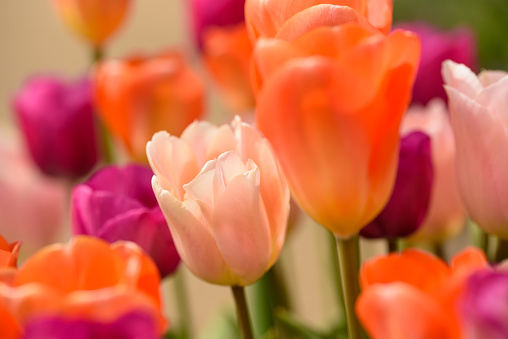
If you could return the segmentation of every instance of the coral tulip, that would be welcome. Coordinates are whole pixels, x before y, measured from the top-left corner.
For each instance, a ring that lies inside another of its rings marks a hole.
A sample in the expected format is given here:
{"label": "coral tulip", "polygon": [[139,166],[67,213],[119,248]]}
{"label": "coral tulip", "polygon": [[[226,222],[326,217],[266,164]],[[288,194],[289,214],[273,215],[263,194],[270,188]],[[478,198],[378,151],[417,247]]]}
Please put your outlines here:
{"label": "coral tulip", "polygon": [[186,129],[180,139],[163,132],[156,133],[146,147],[150,164],[155,173],[152,183],[158,201],[168,222],[179,253],[183,261],[196,276],[211,283],[227,285],[245,286],[256,281],[272,266],[278,257],[285,238],[289,208],[289,192],[269,143],[251,125],[240,122],[238,117],[232,124],[218,127],[205,122],[195,122]]}
{"label": "coral tulip", "polygon": [[129,165],[124,167],[114,166],[104,168],[95,173],[88,181],[75,187],[72,193],[72,208],[73,234],[82,234],[95,236],[103,239],[111,243],[121,240],[133,241],[150,255],[156,264],[162,277],[169,275],[175,271],[180,260],[172,239],[169,229],[152,190],[151,185],[152,172],[149,167],[138,165]]}
{"label": "coral tulip", "polygon": [[506,99],[508,95],[508,74],[485,72],[478,77],[467,67],[447,60],[443,65],[443,74],[449,99],[449,105],[457,150],[457,164],[459,187],[464,204],[469,215],[481,228],[504,239],[508,239],[508,176],[506,175],[508,154],[508,121],[506,117]]}
{"label": "coral tulip", "polygon": [[243,23],[237,26],[228,28],[210,28],[204,36],[203,58],[208,70],[212,76],[227,104],[233,111],[241,113],[253,109],[255,105],[255,101],[251,86],[250,73],[250,62],[253,48],[246,31],[245,25]]}
{"label": "coral tulip", "polygon": [[434,168],[434,177],[430,205],[426,216],[421,226],[411,239],[422,240],[443,241],[456,235],[462,230],[465,224],[466,217],[459,191],[457,179],[456,152],[454,136],[445,102],[439,99],[433,99],[426,107],[412,106],[403,118],[401,126],[401,133],[405,134],[414,131],[421,131],[431,136],[432,161]]}
{"label": "coral tulip", "polygon": [[100,48],[105,42],[118,28],[124,20],[128,12],[131,2],[130,0],[110,0],[106,1],[98,0],[53,0],[56,8],[64,23],[76,33],[86,39],[93,45]]}
{"label": "coral tulip", "polygon": [[252,42],[261,37],[274,37],[292,40],[302,34],[320,26],[335,26],[352,21],[374,26],[386,34],[390,31],[392,20],[392,0],[298,0],[294,1],[278,0],[247,0],[245,6],[245,20]]}
{"label": "coral tulip", "polygon": [[1,218],[0,225],[0,233],[9,241],[23,239],[23,250],[29,253],[53,242],[61,234],[67,203],[67,189],[62,183],[44,175],[34,166],[29,156],[23,152],[19,140],[8,130],[0,129],[0,214]]}
{"label": "coral tulip", "polygon": [[374,220],[361,230],[360,234],[365,237],[370,238],[395,238],[408,236],[416,231],[423,221],[428,209],[430,199],[434,173],[431,157],[431,144],[429,136],[421,132],[413,132],[401,138],[397,175],[393,191],[389,201],[383,210]]}
{"label": "coral tulip", "polygon": [[471,68],[476,68],[477,62],[477,53],[475,37],[472,31],[466,28],[463,28],[450,31],[444,31],[423,22],[398,23],[396,27],[414,32],[419,36],[422,42],[422,51],[421,60],[413,89],[412,102],[425,105],[434,98],[448,99],[443,87],[443,79],[441,75],[441,66],[442,62],[448,59],[464,64]]}
{"label": "coral tulip", "polygon": [[[159,288],[160,278],[156,267],[152,260],[144,254],[142,250],[133,243],[125,242],[111,245],[99,239],[85,236],[75,237],[68,245],[55,244],[43,249],[28,259],[15,275],[12,286],[0,285],[0,305],[4,305],[10,313],[23,328],[36,321],[45,319],[49,316],[59,318],[65,321],[79,320],[105,324],[119,322],[133,312],[140,312],[149,318],[156,327],[159,336],[166,326],[162,314]],[[133,324],[133,331],[137,327]]]}
{"label": "coral tulip", "polygon": [[363,291],[356,303],[356,312],[368,333],[374,339],[432,338],[453,339],[459,339],[461,331],[459,317],[456,311],[456,305],[465,288],[468,279],[474,272],[487,269],[488,265],[484,254],[480,249],[468,248],[455,256],[449,266],[438,258],[422,251],[410,249],[403,252],[374,258],[364,263],[360,272],[360,279]]}
{"label": "coral tulip", "polygon": [[17,241],[10,244],[0,235],[0,284],[5,283],[9,284],[12,282],[17,266],[17,261],[20,248],[21,242]]}
{"label": "coral tulip", "polygon": [[192,18],[194,29],[195,39],[199,47],[201,47],[203,42],[203,38],[209,28],[216,27],[231,27],[244,22],[244,8],[245,0],[217,0],[213,1],[205,0],[191,0],[190,4],[192,8]]}
{"label": "coral tulip", "polygon": [[152,57],[133,57],[128,59],[107,61],[98,66],[95,76],[95,94],[99,112],[107,126],[113,134],[121,139],[129,151],[135,158],[145,160],[145,146],[153,134],[161,129],[167,130],[174,135],[180,135],[188,125],[203,114],[204,99],[203,86],[201,81],[179,54],[171,52],[165,52]]}
{"label": "coral tulip", "polygon": [[51,76],[43,76],[31,78],[17,94],[14,100],[14,109],[31,155],[35,162],[44,173],[54,176],[62,176],[74,178],[87,174],[96,164],[98,157],[98,152],[93,115],[92,94],[88,80],[83,80],[73,83],[67,83],[57,77]]}
{"label": "coral tulip", "polygon": [[272,144],[287,178],[295,200],[311,217],[340,237],[348,237],[355,234],[378,214],[389,199],[395,179],[399,144],[399,124],[408,102],[419,54],[419,41],[414,35],[399,30],[386,37],[380,33],[374,33],[357,24],[346,24],[333,28],[325,27],[311,31],[291,43],[275,39],[258,42],[255,55],[259,70],[267,70],[262,91],[258,96],[257,117],[258,126]]}

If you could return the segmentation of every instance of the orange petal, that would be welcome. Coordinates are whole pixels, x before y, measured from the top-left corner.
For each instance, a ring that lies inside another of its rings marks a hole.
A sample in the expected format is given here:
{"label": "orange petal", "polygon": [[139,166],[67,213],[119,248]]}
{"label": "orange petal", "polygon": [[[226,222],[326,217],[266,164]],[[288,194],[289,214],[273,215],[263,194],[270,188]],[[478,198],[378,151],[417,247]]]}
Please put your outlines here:
{"label": "orange petal", "polygon": [[454,272],[459,271],[465,273],[469,273],[481,269],[488,267],[488,262],[485,253],[481,250],[475,247],[469,247],[457,253],[451,260],[450,266]]}
{"label": "orange petal", "polygon": [[5,339],[18,339],[20,332],[20,328],[17,322],[13,316],[6,307],[2,305],[0,300],[0,338]]}

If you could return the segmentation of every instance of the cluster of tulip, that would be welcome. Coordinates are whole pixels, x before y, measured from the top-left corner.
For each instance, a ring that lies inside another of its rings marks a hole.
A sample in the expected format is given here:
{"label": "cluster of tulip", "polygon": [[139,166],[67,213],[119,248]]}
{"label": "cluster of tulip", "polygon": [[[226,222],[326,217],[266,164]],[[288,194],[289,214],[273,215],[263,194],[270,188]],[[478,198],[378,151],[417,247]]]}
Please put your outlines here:
{"label": "cluster of tulip", "polygon": [[[0,235],[0,339],[86,338],[189,338],[191,330],[180,323],[176,333],[163,313],[160,282],[174,273],[181,261],[195,276],[210,283],[231,286],[236,303],[239,337],[254,338],[244,288],[268,277],[276,296],[263,290],[255,297],[280,299],[267,304],[271,323],[255,333],[264,338],[326,338],[344,335],[354,339],[368,335],[373,338],[506,338],[508,331],[506,306],[500,302],[508,293],[508,265],[501,262],[508,257],[508,180],[505,156],[508,152],[508,73],[487,70],[476,76],[475,40],[468,30],[445,33],[421,23],[401,24],[392,30],[392,0],[193,0],[191,4],[197,53],[228,108],[238,115],[229,123],[217,125],[205,120],[205,84],[183,54],[171,49],[152,56],[135,55],[124,59],[105,59],[105,45],[129,12],[131,0],[53,0],[65,23],[91,45],[94,66],[85,78],[70,84],[54,76],[33,77],[17,92],[12,105],[30,157],[0,140]],[[336,240],[342,289],[346,327],[337,319],[332,334],[318,332],[294,319],[283,295],[286,291],[272,270],[282,251],[290,221],[291,197],[304,212],[330,232]],[[468,219],[483,236],[482,249],[469,247],[456,254],[447,265],[441,249],[445,242],[461,233]],[[387,240],[389,252],[361,263],[359,236]],[[72,238],[67,245],[51,244],[70,200]],[[31,254],[18,269],[17,258],[24,245]],[[436,249],[435,255],[413,247],[423,243]],[[121,153],[124,159],[137,162],[119,165]]]}

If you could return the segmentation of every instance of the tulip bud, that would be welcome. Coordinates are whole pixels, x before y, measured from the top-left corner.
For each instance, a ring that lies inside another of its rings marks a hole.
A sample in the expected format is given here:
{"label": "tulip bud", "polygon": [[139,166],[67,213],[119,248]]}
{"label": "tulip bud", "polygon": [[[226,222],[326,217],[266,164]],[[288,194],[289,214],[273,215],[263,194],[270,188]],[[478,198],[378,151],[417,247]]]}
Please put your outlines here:
{"label": "tulip bud", "polygon": [[429,136],[421,132],[414,132],[407,135],[402,138],[399,152],[399,160],[396,180],[392,194],[387,204],[381,213],[370,223],[360,231],[361,235],[368,238],[393,238],[404,237],[409,235],[416,231],[423,221],[428,209],[430,199],[433,180],[433,168],[431,154],[431,145]]}
{"label": "tulip bud", "polygon": [[88,80],[82,80],[75,83],[68,84],[55,77],[49,76],[31,78],[16,95],[13,106],[31,156],[40,169],[48,175],[75,178],[87,174],[96,164],[98,157],[98,153],[95,130],[90,86]]}
{"label": "tulip bud", "polygon": [[155,262],[162,277],[169,275],[177,268],[180,259],[174,245],[169,229],[151,188],[152,171],[146,166],[134,165],[124,167],[112,166],[101,169],[97,172],[86,182],[75,187],[72,194],[72,209],[73,231],[75,235],[81,234],[94,236],[105,240],[111,243],[121,240],[125,240],[135,242],[149,254]]}

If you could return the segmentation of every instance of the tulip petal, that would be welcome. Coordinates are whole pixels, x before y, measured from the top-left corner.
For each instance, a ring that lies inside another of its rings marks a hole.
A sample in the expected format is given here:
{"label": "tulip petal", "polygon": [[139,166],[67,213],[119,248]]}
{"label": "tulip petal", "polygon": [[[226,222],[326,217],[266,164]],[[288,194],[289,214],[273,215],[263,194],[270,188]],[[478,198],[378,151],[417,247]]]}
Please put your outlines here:
{"label": "tulip petal", "polygon": [[20,327],[13,315],[9,311],[6,307],[2,305],[0,300],[0,338],[5,339],[18,339],[20,332]]}
{"label": "tulip petal", "polygon": [[455,88],[459,92],[463,94],[468,97],[475,98],[478,93],[480,93],[483,87],[476,75],[466,66],[462,64],[458,64],[450,60],[445,60],[442,65],[442,73],[445,83],[449,86]]}
{"label": "tulip petal", "polygon": [[483,87],[485,88],[497,82],[508,75],[508,73],[504,71],[497,71],[483,70],[478,76],[478,78]]}
{"label": "tulip petal", "polygon": [[452,317],[440,307],[437,301],[414,287],[405,283],[395,282],[387,285],[373,285],[361,293],[356,304],[356,313],[370,336],[377,339],[404,339],[408,338],[417,339],[435,338],[446,339],[459,338],[454,330]]}

